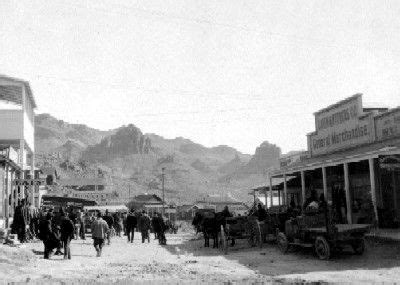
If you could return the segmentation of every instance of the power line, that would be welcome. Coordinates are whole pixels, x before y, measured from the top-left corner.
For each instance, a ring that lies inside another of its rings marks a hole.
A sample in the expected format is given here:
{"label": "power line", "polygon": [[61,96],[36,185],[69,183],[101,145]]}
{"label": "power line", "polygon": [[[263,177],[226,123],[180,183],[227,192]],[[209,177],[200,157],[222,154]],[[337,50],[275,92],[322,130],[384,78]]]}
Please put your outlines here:
{"label": "power line", "polygon": [[104,87],[109,87],[122,90],[127,91],[126,89],[134,89],[146,92],[155,93],[170,93],[182,95],[197,95],[198,97],[217,96],[225,95],[233,97],[229,99],[236,99],[257,100],[261,100],[262,94],[239,92],[231,92],[233,93],[225,92],[220,92],[198,91],[194,91],[178,89],[151,88],[147,88],[139,86],[127,86],[131,82],[117,83],[105,83],[97,81],[91,80],[86,80],[71,78],[50,76],[46,75],[36,75],[37,78],[46,78],[61,81],[65,81],[86,84],[98,85]]}
{"label": "power line", "polygon": [[[328,44],[326,39],[313,38],[268,31],[264,29],[256,29],[245,26],[217,22],[204,19],[185,17],[173,15],[159,11],[150,10],[136,7],[130,7],[122,5],[112,5],[115,7],[123,10],[125,13],[117,12],[119,11],[108,10],[96,7],[86,7],[79,5],[74,5],[63,3],[61,4],[64,5],[84,9],[91,9],[99,11],[108,14],[114,14],[126,16],[127,15],[126,10],[131,11],[138,12],[169,21],[176,20],[191,23],[193,24],[208,25],[231,29],[232,30],[238,30],[243,32],[247,32],[256,33],[264,35],[268,35],[272,37],[280,37],[289,40],[293,40],[310,43],[310,41],[315,43],[319,41],[318,45],[333,48],[347,48],[351,47],[359,49],[363,49],[369,51],[363,46],[348,44],[339,46],[341,45]],[[400,53],[400,51],[393,50],[389,50],[385,49],[385,51],[389,51],[395,53]]]}

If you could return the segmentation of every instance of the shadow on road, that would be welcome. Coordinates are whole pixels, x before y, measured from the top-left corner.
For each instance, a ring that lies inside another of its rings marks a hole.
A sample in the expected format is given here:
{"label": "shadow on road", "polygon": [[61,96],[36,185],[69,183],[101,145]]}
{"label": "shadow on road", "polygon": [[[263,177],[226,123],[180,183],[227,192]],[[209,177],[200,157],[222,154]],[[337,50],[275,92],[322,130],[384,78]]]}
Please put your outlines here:
{"label": "shadow on road", "polygon": [[250,248],[246,240],[238,240],[234,247],[230,247],[226,256],[220,249],[204,248],[204,239],[198,239],[188,238],[180,244],[175,244],[171,243],[164,247],[173,254],[178,255],[188,254],[194,257],[201,256],[215,256],[220,255],[229,260],[235,261],[249,268],[257,271],[261,274],[272,276],[280,275],[299,274],[320,271],[329,272],[349,270],[357,270],[361,269],[368,270],[384,269],[398,267],[400,266],[400,247],[391,243],[383,243],[369,240],[366,244],[366,252],[362,255],[355,255],[350,247],[339,253],[334,254],[330,260],[326,261],[319,260],[315,255],[311,249],[292,249],[288,254],[282,254],[274,243],[265,243],[262,248]]}

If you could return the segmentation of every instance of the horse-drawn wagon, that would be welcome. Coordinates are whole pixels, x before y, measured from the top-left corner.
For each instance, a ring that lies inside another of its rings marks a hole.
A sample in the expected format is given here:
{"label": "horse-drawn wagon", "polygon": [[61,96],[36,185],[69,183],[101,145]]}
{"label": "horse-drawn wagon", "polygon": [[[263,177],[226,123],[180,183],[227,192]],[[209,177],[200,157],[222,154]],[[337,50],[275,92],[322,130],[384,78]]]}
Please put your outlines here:
{"label": "horse-drawn wagon", "polygon": [[224,225],[221,225],[220,238],[220,247],[226,254],[228,251],[230,241],[231,246],[234,246],[237,239],[247,239],[249,245],[252,247],[258,246],[261,247],[263,242],[262,237],[261,231],[260,224],[255,216],[239,216],[235,217],[231,217],[225,218],[225,222]]}

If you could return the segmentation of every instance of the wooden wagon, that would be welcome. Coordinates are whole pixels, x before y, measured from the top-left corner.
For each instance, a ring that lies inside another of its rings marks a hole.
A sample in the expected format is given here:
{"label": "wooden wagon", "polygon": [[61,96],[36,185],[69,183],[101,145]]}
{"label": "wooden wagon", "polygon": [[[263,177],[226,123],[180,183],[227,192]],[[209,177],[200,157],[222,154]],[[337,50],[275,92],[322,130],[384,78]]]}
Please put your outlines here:
{"label": "wooden wagon", "polygon": [[239,216],[237,217],[231,217],[225,219],[225,225],[221,226],[220,237],[220,248],[226,254],[228,253],[229,243],[233,246],[235,244],[235,240],[240,239],[247,239],[249,246],[253,247],[257,246],[262,247],[262,238],[260,224],[255,216]]}

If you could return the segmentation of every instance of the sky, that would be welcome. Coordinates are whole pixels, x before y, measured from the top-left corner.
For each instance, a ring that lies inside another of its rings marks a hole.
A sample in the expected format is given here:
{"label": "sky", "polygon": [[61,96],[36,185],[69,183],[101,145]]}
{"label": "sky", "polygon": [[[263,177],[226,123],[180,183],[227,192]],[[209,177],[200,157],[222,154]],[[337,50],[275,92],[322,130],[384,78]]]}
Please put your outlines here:
{"label": "sky", "polygon": [[0,74],[21,78],[30,82],[38,106],[37,113],[49,113],[59,119],[72,123],[82,123],[95,128],[106,130],[133,123],[145,133],[155,133],[167,138],[184,137],[207,146],[229,145],[249,155],[265,140],[281,147],[284,153],[293,150],[306,149],[306,134],[314,130],[314,112],[356,93],[363,93],[363,102],[373,106],[395,107],[400,105],[400,1],[336,0],[329,1],[241,0],[176,0],[110,1],[58,0],[46,1],[0,0]]}

